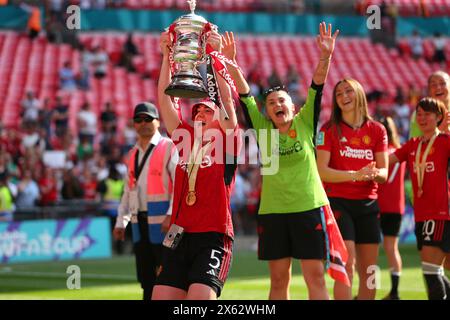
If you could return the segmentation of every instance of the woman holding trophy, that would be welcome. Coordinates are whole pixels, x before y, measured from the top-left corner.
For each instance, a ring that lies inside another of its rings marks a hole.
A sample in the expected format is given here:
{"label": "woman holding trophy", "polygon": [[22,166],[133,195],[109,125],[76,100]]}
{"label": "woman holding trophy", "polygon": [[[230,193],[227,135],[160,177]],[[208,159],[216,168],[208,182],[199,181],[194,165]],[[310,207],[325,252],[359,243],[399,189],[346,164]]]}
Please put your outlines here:
{"label": "woman holding trophy", "polygon": [[[203,100],[192,107],[193,128],[179,117],[176,104],[165,92],[171,82],[171,55],[174,46],[169,32],[163,32],[160,38],[160,42],[163,58],[158,85],[158,100],[162,117],[168,132],[176,144],[180,154],[180,161],[176,168],[171,227],[163,243],[166,247],[163,252],[162,267],[153,291],[152,299],[157,300],[185,299],[198,300],[216,299],[220,294],[229,271],[232,256],[233,230],[230,205],[230,196],[236,169],[236,156],[239,150],[236,146],[237,119],[229,85],[223,77],[217,75],[217,85],[221,100],[220,108],[210,100]],[[211,31],[205,34],[205,43],[218,53],[221,49],[221,37],[217,32]]]}

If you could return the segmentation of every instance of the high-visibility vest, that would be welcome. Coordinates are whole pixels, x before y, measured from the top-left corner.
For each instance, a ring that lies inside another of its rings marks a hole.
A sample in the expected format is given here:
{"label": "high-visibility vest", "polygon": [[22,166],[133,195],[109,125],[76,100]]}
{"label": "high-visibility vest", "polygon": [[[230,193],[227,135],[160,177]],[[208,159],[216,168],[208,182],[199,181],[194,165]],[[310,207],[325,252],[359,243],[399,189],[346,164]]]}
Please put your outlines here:
{"label": "high-visibility vest", "polygon": [[7,186],[2,186],[4,187],[0,187],[0,221],[10,221],[12,220],[13,200],[12,196]]}
{"label": "high-visibility vest", "polygon": [[[149,238],[152,243],[162,243],[165,234],[161,232],[161,225],[167,215],[173,190],[173,185],[170,173],[167,168],[167,164],[173,151],[169,139],[162,137],[159,142],[154,148],[149,159],[147,181],[147,219],[149,230]],[[134,186],[135,174],[135,157],[138,149],[135,146],[130,152],[128,163],[128,185],[131,190]],[[140,240],[140,234],[137,219],[131,219],[132,227],[133,241],[136,242]],[[142,179],[145,177],[138,177]]]}
{"label": "high-visibility vest", "polygon": [[40,9],[37,7],[33,7],[31,13],[31,15],[28,21],[28,28],[31,30],[35,30],[39,32],[41,29],[41,23],[40,18],[41,20],[40,13]]}
{"label": "high-visibility vest", "polygon": [[123,189],[124,184],[123,180],[114,180],[109,178],[105,181],[106,185],[106,189],[107,188],[104,198],[106,200],[113,200],[120,201]]}

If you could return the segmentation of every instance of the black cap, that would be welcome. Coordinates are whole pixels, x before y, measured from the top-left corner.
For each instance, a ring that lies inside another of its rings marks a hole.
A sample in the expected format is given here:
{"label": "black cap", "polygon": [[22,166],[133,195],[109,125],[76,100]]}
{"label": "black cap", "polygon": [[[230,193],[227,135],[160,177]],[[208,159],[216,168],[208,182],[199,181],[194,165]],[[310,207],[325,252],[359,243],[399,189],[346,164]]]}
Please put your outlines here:
{"label": "black cap", "polygon": [[155,119],[159,119],[159,115],[158,111],[156,107],[153,103],[147,102],[143,102],[141,103],[140,103],[135,106],[133,118],[135,118],[141,114],[144,114],[149,116]]}

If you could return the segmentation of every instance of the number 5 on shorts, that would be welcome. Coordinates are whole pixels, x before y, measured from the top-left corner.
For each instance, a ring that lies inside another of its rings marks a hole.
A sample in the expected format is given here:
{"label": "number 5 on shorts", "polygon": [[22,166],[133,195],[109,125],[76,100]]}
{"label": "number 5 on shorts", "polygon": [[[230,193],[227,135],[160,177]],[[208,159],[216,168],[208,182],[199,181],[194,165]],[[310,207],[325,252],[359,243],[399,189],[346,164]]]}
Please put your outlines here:
{"label": "number 5 on shorts", "polygon": [[210,263],[209,264],[210,267],[216,269],[220,267],[220,260],[216,255],[217,253],[220,257],[220,251],[212,249],[211,254],[211,256],[210,256],[213,261],[214,262],[215,260],[215,263]]}

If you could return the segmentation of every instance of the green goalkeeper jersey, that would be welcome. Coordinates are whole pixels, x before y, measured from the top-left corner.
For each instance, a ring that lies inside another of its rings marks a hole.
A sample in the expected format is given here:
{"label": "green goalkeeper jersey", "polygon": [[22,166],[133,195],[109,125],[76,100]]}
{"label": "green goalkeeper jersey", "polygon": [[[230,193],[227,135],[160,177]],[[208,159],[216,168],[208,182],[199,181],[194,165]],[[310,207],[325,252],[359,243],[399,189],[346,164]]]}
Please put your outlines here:
{"label": "green goalkeeper jersey", "polygon": [[259,110],[253,97],[241,97],[244,113],[251,128],[255,129],[261,156],[262,170],[262,190],[259,214],[286,213],[293,213],[311,210],[325,205],[329,203],[318,172],[315,155],[315,135],[317,128],[323,86],[318,86],[313,83],[308,91],[306,103],[295,116],[288,134],[279,134],[272,122],[265,117]]}

